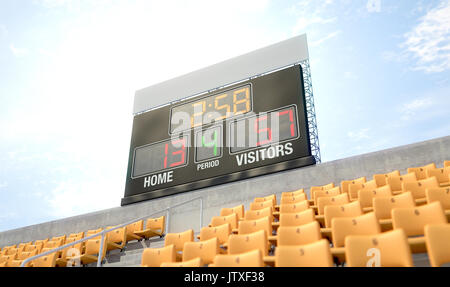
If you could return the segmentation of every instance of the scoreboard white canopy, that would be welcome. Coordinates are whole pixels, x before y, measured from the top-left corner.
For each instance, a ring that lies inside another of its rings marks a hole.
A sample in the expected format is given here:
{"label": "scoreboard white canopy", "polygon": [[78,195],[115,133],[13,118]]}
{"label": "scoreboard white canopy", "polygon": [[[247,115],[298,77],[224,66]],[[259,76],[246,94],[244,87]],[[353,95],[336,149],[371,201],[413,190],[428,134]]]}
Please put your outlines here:
{"label": "scoreboard white canopy", "polygon": [[204,68],[154,85],[135,92],[133,113],[136,114],[176,101],[202,93],[220,87],[241,81],[249,78],[258,75],[282,68],[299,62],[309,58],[308,54],[307,39],[306,34],[303,34],[231,59]]}

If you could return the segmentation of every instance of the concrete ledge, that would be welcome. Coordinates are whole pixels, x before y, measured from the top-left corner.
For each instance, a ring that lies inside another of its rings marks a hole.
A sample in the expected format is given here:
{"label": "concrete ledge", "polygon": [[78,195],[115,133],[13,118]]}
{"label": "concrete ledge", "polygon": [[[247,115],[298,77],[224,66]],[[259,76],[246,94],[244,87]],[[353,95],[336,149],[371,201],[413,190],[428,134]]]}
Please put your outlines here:
{"label": "concrete ledge", "polygon": [[[219,215],[220,208],[236,206],[243,203],[247,210],[253,198],[272,194],[280,196],[282,191],[290,191],[301,188],[307,189],[311,186],[326,184],[332,182],[338,184],[342,181],[364,176],[371,178],[373,174],[387,172],[398,169],[401,173],[405,173],[408,167],[421,166],[435,161],[437,167],[442,167],[444,160],[450,160],[450,136],[384,150],[333,161],[302,168],[256,177],[248,180],[240,181],[148,201],[62,219],[2,232],[0,232],[0,247],[30,241],[117,224],[148,215],[157,211],[197,197],[203,198],[203,226],[207,225],[212,216]],[[200,202],[196,201],[183,206],[175,208],[171,214],[170,232],[178,232],[192,228],[198,233],[200,229]]]}

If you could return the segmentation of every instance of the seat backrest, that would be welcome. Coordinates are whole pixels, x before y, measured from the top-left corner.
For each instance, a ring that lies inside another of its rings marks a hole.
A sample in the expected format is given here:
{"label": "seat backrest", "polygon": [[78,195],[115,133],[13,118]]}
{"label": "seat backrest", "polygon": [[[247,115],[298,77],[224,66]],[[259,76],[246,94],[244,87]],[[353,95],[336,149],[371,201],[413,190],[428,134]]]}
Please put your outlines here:
{"label": "seat backrest", "polygon": [[213,263],[215,256],[220,253],[220,249],[219,242],[217,238],[213,238],[204,241],[194,242],[185,242],[183,250],[182,261],[187,261],[191,260],[195,258],[201,258],[204,264],[209,264]]}
{"label": "seat backrest", "polygon": [[132,223],[126,226],[126,235],[134,235],[134,232],[138,231],[143,230],[144,222],[143,220],[139,220],[139,221]]}
{"label": "seat backrest", "polygon": [[389,184],[375,189],[366,189],[366,188],[359,190],[358,195],[359,200],[362,208],[372,207],[373,205],[373,199],[375,198],[386,197],[390,197],[394,194],[392,194]]}
{"label": "seat backrest", "polygon": [[393,171],[388,173],[380,174],[375,174],[373,175],[373,179],[376,183],[377,187],[385,186],[387,183],[387,178],[391,175],[396,176],[400,176],[400,174],[399,170],[395,170]]}
{"label": "seat backrest", "polygon": [[253,220],[240,221],[238,227],[238,234],[242,235],[243,234],[248,234],[261,230],[265,230],[267,235],[272,235],[272,226],[269,216],[264,217],[259,219]]}
{"label": "seat backrest", "polygon": [[213,227],[203,227],[200,232],[200,241],[208,240],[209,239],[213,238],[217,238],[219,242],[219,244],[223,244],[227,242],[232,230],[231,231],[231,226],[229,223],[225,223],[225,224]]}
{"label": "seat backrest", "polygon": [[237,206],[229,208],[222,208],[220,212],[220,216],[226,216],[232,214],[232,213],[236,213],[238,217],[238,221],[239,220],[243,218],[244,218],[245,211],[244,209],[244,205],[242,204]]}
{"label": "seat backrest", "polygon": [[[126,241],[126,227],[122,227],[111,231],[106,234],[106,241],[109,242],[118,243],[122,243]],[[113,228],[115,226],[109,226],[105,229]]]}
{"label": "seat backrest", "polygon": [[179,262],[164,262],[159,266],[162,267],[200,267],[204,266],[204,264],[201,258],[197,257],[187,261]]}
{"label": "seat backrest", "polygon": [[37,249],[32,250],[34,251],[24,251],[17,255],[17,260],[24,260],[30,257],[34,256],[38,254],[37,251]]}
{"label": "seat backrest", "polygon": [[259,249],[254,249],[247,252],[242,253],[238,254],[224,255],[217,255],[214,260],[214,267],[264,267],[263,254]]}
{"label": "seat backrest", "polygon": [[[55,267],[57,254],[58,253],[54,252],[52,253],[38,258],[33,260],[33,267]],[[43,251],[44,253],[44,250]]]}
{"label": "seat backrest", "polygon": [[435,169],[436,167],[435,163],[430,163],[430,164],[419,167],[412,167],[407,169],[407,173],[415,173],[416,175],[417,180],[421,180],[427,178],[427,176],[426,171],[429,169]]}
{"label": "seat backrest", "polygon": [[270,200],[272,200],[272,203],[274,207],[277,203],[276,196],[277,195],[273,194],[265,197],[258,197],[254,198],[254,202],[264,202]]}
{"label": "seat backrest", "polygon": [[[61,256],[64,260],[67,257],[72,257],[80,255],[82,251],[82,242],[81,242],[74,245],[67,247],[64,250],[63,248]],[[68,237],[66,240],[66,244],[74,242],[80,239],[77,238],[75,237]]]}
{"label": "seat backrest", "polygon": [[[104,229],[100,228],[99,229],[95,229],[86,231],[85,236],[86,237],[88,237],[99,233]],[[100,235],[98,236],[97,236],[93,238],[90,239],[101,239],[101,235]]]}
{"label": "seat backrest", "polygon": [[432,267],[440,267],[442,264],[450,262],[450,224],[430,224],[425,226],[424,231],[426,246],[429,260]]}
{"label": "seat backrest", "polygon": [[349,196],[351,200],[358,199],[358,194],[359,190],[368,190],[372,189],[372,190],[377,188],[377,184],[376,184],[375,180],[371,180],[364,183],[360,183],[350,184],[348,188],[349,190]]}
{"label": "seat backrest", "polygon": [[325,227],[330,228],[331,228],[331,222],[333,218],[350,217],[355,217],[363,214],[363,212],[359,201],[355,201],[347,204],[339,205],[326,206],[324,210],[325,226]]}
{"label": "seat backrest", "polygon": [[269,199],[269,200],[257,202],[254,202],[250,203],[250,210],[256,210],[263,209],[267,207],[274,207],[273,200]]}
{"label": "seat backrest", "polygon": [[294,196],[298,195],[303,194],[305,193],[303,188],[293,191],[289,192],[282,192],[281,197],[287,197]]}
{"label": "seat backrest", "polygon": [[355,217],[337,218],[333,218],[331,222],[332,235],[333,247],[344,247],[345,243],[345,237],[351,235],[371,235],[381,233],[381,229],[377,219],[373,211],[366,214]]}
{"label": "seat backrest", "polygon": [[280,204],[288,204],[299,203],[305,201],[307,201],[307,197],[305,193],[301,193],[293,196],[286,196],[281,198],[280,200]]}
{"label": "seat backrest", "polygon": [[403,191],[403,183],[410,182],[416,182],[417,180],[415,173],[407,173],[407,174],[399,176],[389,176],[387,180],[387,183],[390,185],[392,192],[399,192]]}
{"label": "seat backrest", "polygon": [[442,207],[446,210],[450,209],[450,187],[445,187],[447,188],[435,188],[427,189],[426,192],[427,203],[431,203],[437,201],[441,203]]}
{"label": "seat backrest", "polygon": [[228,223],[230,224],[232,229],[233,229],[237,228],[238,222],[236,213],[232,213],[232,214],[225,216],[216,216],[212,217],[211,222],[212,223],[210,223],[212,227],[223,225],[223,224]]}
{"label": "seat backrest", "polygon": [[312,200],[314,200],[314,192],[316,191],[323,190],[327,190],[335,187],[334,183],[330,183],[322,186],[311,186],[310,189],[310,195]]}
{"label": "seat backrest", "polygon": [[297,226],[309,223],[315,221],[315,214],[313,209],[309,209],[296,213],[281,213],[279,218],[279,222],[280,226]]}
{"label": "seat backrest", "polygon": [[432,177],[436,177],[436,178],[439,183],[439,184],[448,183],[449,181],[450,172],[450,168],[448,167],[446,168],[442,168],[428,169],[426,170],[427,176],[428,178]]}
{"label": "seat backrest", "polygon": [[162,263],[167,262],[176,262],[176,253],[175,246],[173,245],[169,245],[161,248],[148,248],[144,249],[142,256],[141,262],[141,266],[144,267],[160,267]]}
{"label": "seat backrest", "polygon": [[[85,242],[85,253],[86,255],[90,255],[99,256],[100,247],[101,243],[102,240],[97,238],[95,239],[90,239],[86,241]],[[106,242],[106,238],[104,238],[103,241],[103,249],[101,258],[103,259],[105,257],[107,249]]]}
{"label": "seat backrest", "polygon": [[347,180],[341,181],[341,185],[340,183],[341,188],[341,192],[344,193],[349,193],[349,189],[348,188],[350,184],[361,183],[361,184],[366,182],[366,177],[364,176],[353,180]]}
{"label": "seat backrest", "polygon": [[348,193],[344,193],[335,196],[327,197],[321,197],[317,199],[317,207],[318,213],[319,215],[323,215],[325,206],[332,205],[340,205],[344,204],[349,203],[349,200]]}
{"label": "seat backrest", "polygon": [[177,233],[167,233],[165,237],[164,247],[165,246],[174,245],[176,251],[182,251],[185,243],[188,242],[193,242],[194,240],[194,233],[193,229],[190,229],[183,232]]}
{"label": "seat backrest", "polygon": [[439,183],[436,178],[435,176],[428,178],[420,180],[413,182],[404,182],[402,186],[403,192],[411,192],[412,195],[414,199],[419,199],[424,198],[426,197],[425,190],[428,188],[439,188]]}
{"label": "seat backrest", "polygon": [[280,204],[279,209],[279,213],[296,213],[309,209],[309,203],[306,199],[305,201],[294,203]]}
{"label": "seat backrest", "polygon": [[349,267],[413,267],[413,262],[410,248],[404,230],[398,229],[378,234],[368,235],[350,235],[345,238],[345,246],[346,262]]}
{"label": "seat backrest", "polygon": [[411,208],[415,206],[415,202],[412,196],[411,192],[406,192],[395,196],[387,197],[377,197],[373,198],[373,206],[375,214],[378,219],[391,219],[392,215],[391,214],[392,209],[397,208]]}
{"label": "seat backrest", "polygon": [[268,241],[267,234],[265,230],[261,230],[248,234],[241,234],[236,235],[234,234],[230,235],[228,243],[228,254],[238,254],[250,251],[256,249],[260,249],[264,257],[268,255]]}
{"label": "seat backrest", "polygon": [[317,206],[318,199],[324,197],[332,197],[341,194],[339,185],[338,187],[331,188],[326,190],[320,190],[314,191],[314,196],[313,194],[314,200],[314,204]]}
{"label": "seat backrest", "polygon": [[247,211],[245,215],[244,220],[254,220],[262,218],[268,216],[271,222],[273,221],[273,217],[272,206],[257,210],[251,210]]}
{"label": "seat backrest", "polygon": [[165,216],[160,216],[162,217],[155,218],[151,218],[147,219],[146,224],[146,229],[159,230],[161,230],[160,231],[162,235],[165,231]]}
{"label": "seat backrest", "polygon": [[314,221],[309,223],[298,226],[280,226],[277,231],[277,246],[292,245],[300,245],[307,244],[318,241],[322,238],[319,223],[316,221]]}
{"label": "seat backrest", "polygon": [[311,243],[303,245],[291,246],[278,246],[275,251],[275,267],[330,267],[334,266],[330,248],[328,240],[322,238],[321,240]]}
{"label": "seat backrest", "polygon": [[424,229],[425,225],[430,224],[435,224],[448,223],[443,209],[440,202],[432,202],[432,203],[412,208],[394,208],[392,211],[392,220],[393,228],[396,229],[402,228],[405,232],[407,236],[415,236],[424,235]]}

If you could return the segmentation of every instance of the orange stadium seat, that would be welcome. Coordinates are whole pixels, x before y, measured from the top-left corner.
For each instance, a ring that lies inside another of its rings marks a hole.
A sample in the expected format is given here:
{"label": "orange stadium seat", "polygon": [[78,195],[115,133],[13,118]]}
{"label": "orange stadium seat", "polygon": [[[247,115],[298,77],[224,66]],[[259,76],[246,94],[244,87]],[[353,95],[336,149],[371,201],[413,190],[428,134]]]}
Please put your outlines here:
{"label": "orange stadium seat", "polygon": [[313,210],[312,209],[308,209],[297,213],[281,213],[280,215],[280,219],[279,223],[280,227],[287,226],[297,226],[309,223],[315,221],[315,215]]}
{"label": "orange stadium seat", "polygon": [[301,211],[307,210],[309,207],[309,202],[305,200],[305,201],[300,202],[296,203],[284,204],[280,204],[279,208],[279,212],[280,214],[285,213],[297,213]]}
{"label": "orange stadium seat", "polygon": [[[74,245],[67,247],[61,251],[61,258],[57,258],[56,262],[56,266],[61,267],[66,267],[68,262],[67,258],[70,257],[74,258],[81,255],[82,253],[82,246],[83,246],[82,242],[81,242]],[[79,240],[78,237],[68,237],[66,240],[66,244],[68,244],[76,241]],[[73,260],[68,263],[72,266],[75,265],[77,261]]]}
{"label": "orange stadium seat", "polygon": [[424,226],[424,231],[426,246],[429,260],[432,267],[439,267],[446,263],[450,263],[450,224],[429,224]]}
{"label": "orange stadium seat", "polygon": [[435,169],[436,167],[435,163],[431,163],[420,167],[412,167],[407,169],[407,173],[415,173],[416,175],[417,180],[420,180],[425,179],[428,177],[426,173],[427,170],[430,169]]}
{"label": "orange stadium seat", "polygon": [[177,253],[177,261],[182,259],[181,254],[183,250],[184,244],[187,242],[193,242],[194,240],[194,233],[193,229],[189,229],[189,230],[183,232],[177,233],[167,233],[165,237],[164,247],[165,246],[174,245],[176,253]]}
{"label": "orange stadium seat", "polygon": [[331,188],[326,190],[320,190],[314,191],[313,195],[314,199],[314,205],[317,206],[317,202],[319,198],[326,197],[331,197],[336,196],[341,194],[339,185],[338,187]]}
{"label": "orange stadium seat", "polygon": [[403,184],[409,182],[415,182],[417,181],[416,174],[414,173],[410,173],[400,176],[389,176],[387,181],[390,186],[393,193],[395,195],[404,191],[403,188]]}
{"label": "orange stadium seat", "polygon": [[165,229],[165,216],[160,216],[162,217],[155,218],[151,218],[147,219],[146,224],[146,226],[144,230],[135,231],[134,234],[135,234],[140,237],[147,239],[154,237],[161,237],[164,235]]}
{"label": "orange stadium seat", "polygon": [[277,231],[277,246],[294,245],[300,245],[312,243],[322,239],[319,222],[314,221],[309,223],[298,226],[280,226]]}
{"label": "orange stadium seat", "polygon": [[449,178],[450,174],[450,168],[437,168],[435,169],[427,169],[426,173],[428,178],[431,177],[435,176],[440,185],[446,185],[450,184]]}
{"label": "orange stadium seat", "polygon": [[336,206],[326,206],[324,211],[325,223],[325,227],[327,228],[331,228],[331,223],[333,218],[351,217],[355,217],[363,214],[363,212],[359,201],[355,201],[350,203],[342,205]]}
{"label": "orange stadium seat", "polygon": [[137,232],[143,230],[143,225],[144,221],[143,220],[139,220],[139,221],[133,223],[126,226],[126,243],[130,242],[128,241],[138,240],[138,241],[142,239],[142,237],[135,234],[135,232]]}
{"label": "orange stadium seat", "polygon": [[439,183],[436,178],[435,176],[420,180],[419,180],[415,182],[407,182],[403,183],[403,192],[411,192],[412,195],[415,201],[418,205],[427,203],[426,202],[426,195],[425,193],[426,189],[435,188],[439,188]]}
{"label": "orange stadium seat", "polygon": [[436,201],[440,202],[448,218],[450,215],[450,187],[446,187],[448,188],[441,188],[427,189],[426,191],[426,195],[427,203],[431,203]]}
{"label": "orange stadium seat", "polygon": [[183,250],[182,261],[188,261],[196,258],[200,258],[204,264],[212,264],[216,255],[220,254],[220,249],[219,242],[217,238],[212,238],[207,240],[198,242],[185,242]]}
{"label": "orange stadium seat", "polygon": [[238,217],[238,220],[240,220],[243,218],[244,218],[245,211],[244,210],[244,205],[242,204],[231,208],[222,208],[220,212],[220,216],[227,216],[233,214],[231,213],[236,213]]}
{"label": "orange stadium seat", "polygon": [[330,267],[334,266],[328,240],[322,239],[316,242],[303,245],[291,246],[278,246],[275,251],[275,266],[278,267]]}
{"label": "orange stadium seat", "polygon": [[371,180],[364,183],[359,183],[349,184],[349,186],[348,187],[350,200],[354,201],[354,200],[358,199],[358,194],[359,190],[372,190],[377,188],[377,184],[376,184],[375,180]]}
{"label": "orange stadium seat", "polygon": [[302,194],[304,194],[305,193],[303,188],[293,191],[289,192],[282,192],[281,196],[283,197],[296,196]]}
{"label": "orange stadium seat", "polygon": [[352,180],[347,180],[341,181],[341,192],[344,193],[349,193],[349,189],[348,189],[350,184],[362,184],[366,182],[366,178],[365,176]]}
{"label": "orange stadium seat", "polygon": [[274,207],[277,203],[276,196],[277,195],[273,194],[265,197],[258,197],[254,198],[254,202],[264,202],[269,200],[273,200],[272,201]]}
{"label": "orange stadium seat", "polygon": [[350,235],[345,238],[345,250],[347,266],[352,267],[413,267],[413,261],[406,235],[402,229],[398,229],[378,234],[368,235]]}
{"label": "orange stadium seat", "polygon": [[238,234],[242,235],[244,234],[248,234],[261,230],[265,230],[268,236],[272,235],[272,227],[270,219],[270,217],[268,216],[262,218],[254,220],[250,220],[242,221],[239,222],[238,230]]}
{"label": "orange stadium seat", "polygon": [[415,202],[412,196],[411,192],[406,192],[395,196],[387,197],[377,197],[373,199],[373,206],[375,214],[378,220],[386,222],[391,222],[391,211],[395,208],[411,208],[415,207]]}
{"label": "orange stadium seat", "polygon": [[[101,255],[99,254],[100,250],[101,241],[102,241],[99,237],[95,239],[90,239],[85,242],[85,248],[84,252],[80,255],[70,256],[66,256],[66,260],[70,260],[72,262],[79,262],[84,265],[87,264],[93,263],[98,261],[98,256],[101,256],[101,258],[102,262],[105,257],[107,249],[106,242],[106,238],[103,239],[103,246],[103,250]],[[56,259],[55,262],[56,264]]]}
{"label": "orange stadium seat", "polygon": [[210,225],[213,227],[222,225],[226,223],[229,223],[232,229],[236,229],[238,225],[238,221],[237,219],[238,217],[236,213],[232,213],[232,214],[225,216],[216,216],[212,217]]}
{"label": "orange stadium seat", "polygon": [[260,249],[253,249],[249,251],[237,254],[223,255],[217,255],[214,260],[214,263],[209,266],[220,267],[264,267],[263,254]]}
{"label": "orange stadium seat", "polygon": [[[56,263],[57,254],[55,252],[50,254],[49,255],[43,256],[33,260],[32,262],[32,266],[35,267],[55,267]],[[44,250],[41,252],[45,252]]]}
{"label": "orange stadium seat", "polygon": [[317,199],[317,211],[318,215],[323,215],[325,207],[329,205],[340,205],[344,204],[349,203],[348,193],[344,193],[335,196],[327,197],[321,197]]}
{"label": "orange stadium seat", "polygon": [[376,183],[377,187],[381,187],[387,185],[387,178],[390,176],[400,176],[400,172],[398,170],[394,170],[394,171],[388,173],[380,174],[375,174],[373,175],[373,179]]}
{"label": "orange stadium seat", "polygon": [[233,254],[239,254],[247,252],[255,249],[259,249],[262,253],[264,257],[268,255],[268,241],[267,234],[265,230],[260,230],[249,234],[246,234],[230,235],[228,243],[228,254],[232,255]]}
{"label": "orange stadium seat", "polygon": [[[125,246],[126,242],[126,227],[122,227],[109,232],[106,235],[106,243],[107,251],[118,249],[122,250]],[[105,229],[109,229],[115,227],[113,226],[109,226]]]}
{"label": "orange stadium seat", "polygon": [[263,209],[267,207],[274,207],[273,200],[269,199],[269,200],[257,202],[254,202],[250,203],[250,207],[249,210],[256,210]]}
{"label": "orange stadium seat", "polygon": [[389,185],[387,185],[374,189],[365,189],[365,188],[358,191],[358,196],[361,206],[363,209],[363,211],[372,211],[373,204],[373,200],[374,198],[387,197],[391,197],[392,195],[391,189]]}
{"label": "orange stadium seat", "polygon": [[142,256],[141,262],[141,266],[144,267],[160,267],[162,263],[171,262],[176,262],[176,254],[177,256],[176,250],[174,245],[170,245],[160,248],[148,248],[144,249]]}
{"label": "orange stadium seat", "polygon": [[222,245],[226,243],[227,242],[232,230],[231,229],[231,225],[228,223],[226,223],[221,225],[213,227],[203,227],[200,232],[200,236],[199,237],[200,241],[204,241],[212,238],[216,238],[219,240],[219,244]]}
{"label": "orange stadium seat", "polygon": [[272,207],[270,206],[265,208],[257,210],[249,210],[245,213],[244,220],[254,220],[259,219],[265,217],[269,217],[269,221],[272,222],[273,220]]}
{"label": "orange stadium seat", "polygon": [[307,197],[305,193],[301,193],[294,196],[285,196],[280,199],[280,205],[283,204],[290,204],[299,203],[305,201],[307,201]]}

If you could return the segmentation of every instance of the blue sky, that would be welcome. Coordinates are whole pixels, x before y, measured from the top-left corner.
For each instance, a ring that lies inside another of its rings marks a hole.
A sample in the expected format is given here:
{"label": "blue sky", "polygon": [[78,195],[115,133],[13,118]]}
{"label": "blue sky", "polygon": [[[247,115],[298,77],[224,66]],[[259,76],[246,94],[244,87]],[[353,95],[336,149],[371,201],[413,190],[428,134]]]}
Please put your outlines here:
{"label": "blue sky", "polygon": [[157,1],[23,0],[1,0],[0,5],[0,231],[117,206],[123,194],[132,121],[134,91],[153,84],[303,33],[307,33],[322,160],[327,161],[449,135],[450,127],[448,112],[450,99],[450,1],[329,0],[325,1],[236,1]]}

